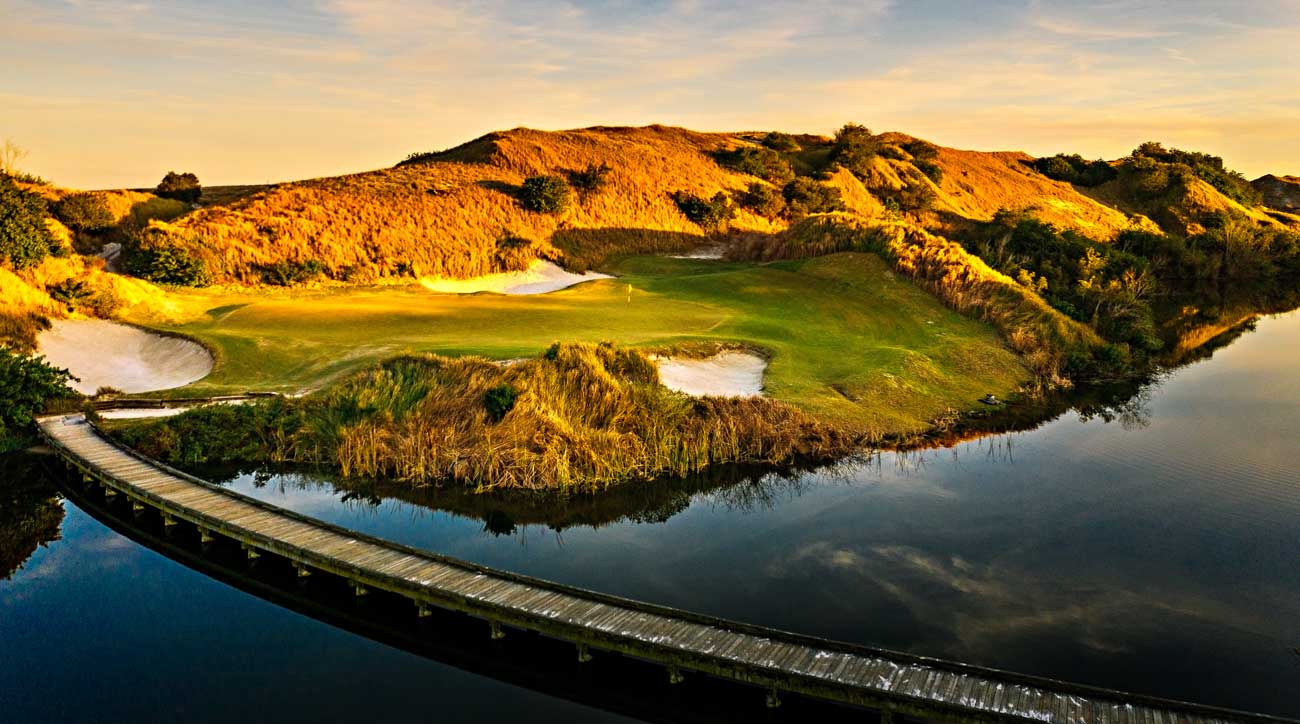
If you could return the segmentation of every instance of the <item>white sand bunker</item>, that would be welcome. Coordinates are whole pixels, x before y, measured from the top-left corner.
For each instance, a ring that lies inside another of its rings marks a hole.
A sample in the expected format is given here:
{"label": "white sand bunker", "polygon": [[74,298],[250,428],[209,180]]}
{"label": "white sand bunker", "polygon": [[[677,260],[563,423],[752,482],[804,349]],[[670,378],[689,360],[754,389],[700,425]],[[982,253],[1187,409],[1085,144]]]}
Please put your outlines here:
{"label": "white sand bunker", "polygon": [[431,291],[441,293],[464,294],[480,292],[491,292],[513,295],[541,294],[569,287],[584,282],[598,279],[613,278],[609,275],[593,272],[578,274],[567,271],[550,261],[535,260],[526,271],[497,273],[464,280],[433,278],[421,279],[421,284]]}
{"label": "white sand bunker", "polygon": [[662,384],[671,389],[695,396],[752,397],[762,395],[762,379],[768,361],[752,353],[737,351],[725,351],[711,357],[702,359],[672,358],[660,358],[657,363]]}
{"label": "white sand bunker", "polygon": [[60,320],[38,337],[38,351],[54,366],[68,369],[79,381],[70,386],[84,394],[92,394],[102,387],[111,387],[130,394],[179,387],[206,377],[212,371],[213,359],[206,349],[192,341],[150,333],[133,327],[101,320]]}

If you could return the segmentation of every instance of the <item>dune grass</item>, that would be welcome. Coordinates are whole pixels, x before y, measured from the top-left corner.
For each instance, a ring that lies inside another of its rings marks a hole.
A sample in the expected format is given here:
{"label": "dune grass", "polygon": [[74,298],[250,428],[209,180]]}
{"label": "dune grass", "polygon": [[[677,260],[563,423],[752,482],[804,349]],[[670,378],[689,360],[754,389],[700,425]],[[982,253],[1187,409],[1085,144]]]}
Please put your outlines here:
{"label": "dune grass", "polygon": [[215,351],[218,361],[212,376],[175,394],[203,394],[250,390],[300,391],[314,389],[380,360],[402,354],[481,355],[495,360],[537,356],[553,343],[610,341],[651,350],[718,342],[760,349],[772,360],[764,381],[767,394],[827,421],[868,434],[913,433],[954,411],[971,409],[983,393],[1008,394],[1029,378],[1028,371],[987,326],[953,312],[869,254],[847,253],[761,264],[647,257],[628,258],[611,267],[620,278],[597,281],[541,296],[439,295],[415,286],[247,293],[192,289],[173,293],[179,322],[144,318],[131,320],[196,337]]}

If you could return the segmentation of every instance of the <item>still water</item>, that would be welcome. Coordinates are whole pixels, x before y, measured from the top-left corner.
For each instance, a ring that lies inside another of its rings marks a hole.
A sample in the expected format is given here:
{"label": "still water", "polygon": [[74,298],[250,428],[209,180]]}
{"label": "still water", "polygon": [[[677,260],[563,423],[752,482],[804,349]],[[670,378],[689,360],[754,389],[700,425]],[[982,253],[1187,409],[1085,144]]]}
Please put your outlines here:
{"label": "still water", "polygon": [[[1116,414],[1066,413],[1031,431],[988,437],[934,452],[883,455],[868,462],[795,476],[688,483],[554,506],[434,492],[401,501],[373,488],[360,495],[303,475],[238,476],[227,483],[236,490],[345,526],[472,561],[643,600],[805,633],[1172,698],[1295,717],[1300,710],[1300,312],[1260,319],[1255,328],[1198,361],[1171,371]],[[113,532],[56,494],[31,458],[16,458],[0,473],[27,486],[0,499],[0,575],[21,566],[0,583],[0,721],[344,721],[415,716],[445,720],[614,721],[620,716],[422,658],[332,627],[218,582]],[[22,563],[28,548],[58,532]]]}

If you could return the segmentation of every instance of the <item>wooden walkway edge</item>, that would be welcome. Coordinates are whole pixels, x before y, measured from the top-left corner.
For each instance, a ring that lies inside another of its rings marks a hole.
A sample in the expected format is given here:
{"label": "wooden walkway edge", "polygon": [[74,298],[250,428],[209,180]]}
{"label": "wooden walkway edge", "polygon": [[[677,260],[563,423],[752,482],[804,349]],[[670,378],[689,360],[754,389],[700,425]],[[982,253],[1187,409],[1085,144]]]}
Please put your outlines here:
{"label": "wooden walkway edge", "polygon": [[964,721],[1049,722],[1056,724],[1297,724],[1294,720],[1165,700],[789,633],[615,597],[481,566],[394,543],[342,528],[230,491],[148,459],[108,439],[81,415],[44,417],[37,422],[41,434],[67,464],[112,495],[125,495],[136,507],[156,509],[166,523],[195,525],[205,541],[219,535],[240,542],[250,557],[271,554],[290,560],[302,576],[323,572],[347,579],[358,595],[380,590],[412,600],[414,617],[435,606],[482,618],[493,638],[505,635],[508,626],[575,643],[579,660],[589,661],[593,650],[611,651],[664,665],[672,683],[691,671],[750,684],[765,690],[768,706],[778,706],[783,693],[881,710],[887,719],[893,714]]}

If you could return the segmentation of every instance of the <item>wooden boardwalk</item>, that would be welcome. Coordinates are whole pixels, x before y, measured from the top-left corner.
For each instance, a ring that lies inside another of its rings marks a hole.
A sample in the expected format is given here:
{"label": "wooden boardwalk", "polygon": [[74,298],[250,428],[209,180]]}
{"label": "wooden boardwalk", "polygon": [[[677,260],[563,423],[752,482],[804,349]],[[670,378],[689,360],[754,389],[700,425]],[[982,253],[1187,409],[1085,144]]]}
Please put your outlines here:
{"label": "wooden boardwalk", "polygon": [[240,542],[252,558],[270,553],[290,560],[302,576],[322,571],[347,579],[359,595],[380,590],[410,599],[416,616],[435,606],[480,617],[493,637],[503,636],[508,626],[574,642],[579,660],[590,660],[592,650],[612,651],[665,665],[671,683],[692,671],[751,684],[765,690],[768,705],[777,706],[783,692],[880,710],[888,718],[893,714],[967,721],[1035,721],[1062,724],[1226,724],[1230,722],[1278,723],[1290,720],[1145,697],[798,635],[637,602],[483,567],[382,540],[338,527],[229,491],[147,459],[106,439],[80,415],[44,418],[37,423],[44,437],[65,461],[111,494],[125,495],[137,506],[156,509],[168,524],[184,522],[196,526],[205,540],[220,536]]}

